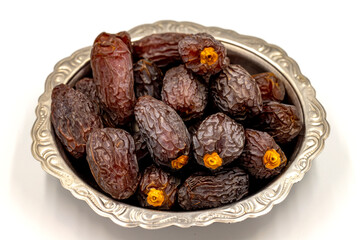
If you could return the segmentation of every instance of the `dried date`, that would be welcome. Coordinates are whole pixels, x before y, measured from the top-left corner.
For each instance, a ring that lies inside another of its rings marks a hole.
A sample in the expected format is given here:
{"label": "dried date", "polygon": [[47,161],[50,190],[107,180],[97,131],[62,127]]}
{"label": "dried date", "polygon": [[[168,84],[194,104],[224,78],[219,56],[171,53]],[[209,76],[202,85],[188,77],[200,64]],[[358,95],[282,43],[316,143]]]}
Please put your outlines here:
{"label": "dried date", "polygon": [[220,74],[211,84],[211,91],[214,102],[219,109],[224,112],[228,114],[234,118],[238,120],[244,120],[248,117],[252,117],[260,113],[262,109],[262,104],[263,104],[260,90],[256,82],[246,70],[239,65],[233,64],[224,69]]}
{"label": "dried date", "polygon": [[246,172],[238,167],[233,167],[235,168],[220,171],[210,175],[202,174],[195,174],[188,177],[180,188],[178,194],[178,202],[181,207],[186,210],[194,210],[219,207],[229,203],[237,201],[248,194],[249,188],[249,178]]}
{"label": "dried date", "polygon": [[86,143],[88,139],[90,132],[95,129],[104,127],[93,103],[82,93],[63,84],[61,84],[53,88],[51,99],[51,122],[54,128],[56,135],[69,153],[76,158],[82,157],[85,153]]}
{"label": "dried date", "polygon": [[97,91],[95,83],[93,78],[84,78],[75,83],[75,89],[79,91],[80,91],[86,95],[93,103],[96,109],[96,112],[98,112],[100,116],[105,127],[116,127],[116,125],[112,119],[112,115],[105,111],[103,111],[102,104],[97,94]]}
{"label": "dried date", "polygon": [[275,176],[281,173],[287,163],[287,159],[284,153],[274,140],[268,133],[260,131],[249,129],[245,130],[246,141],[244,149],[239,159],[240,165],[251,175],[258,179],[267,179]]}
{"label": "dried date", "polygon": [[81,92],[86,95],[93,104],[97,113],[101,116],[102,112],[101,107],[100,108],[101,104],[100,101],[97,95],[96,85],[95,84],[93,78],[91,78],[85,77],[76,82],[75,87],[75,89]]}
{"label": "dried date", "polygon": [[181,59],[178,51],[178,47],[179,41],[183,39],[188,34],[179,33],[175,33],[170,32],[166,33],[158,33],[150,35],[133,42],[134,55],[139,59],[147,59],[153,62],[159,67],[165,67],[170,64],[181,61]]}
{"label": "dried date", "polygon": [[136,158],[134,141],[131,135],[127,132],[125,130],[112,128],[105,128],[101,129],[98,129],[92,132],[89,137],[86,148],[87,158],[93,177],[101,189],[116,199],[126,199],[133,195],[137,188],[140,178],[138,163]]}
{"label": "dried date", "polygon": [[153,97],[157,99],[161,99],[161,92],[162,86],[163,74],[160,68],[158,68],[155,64],[150,61],[145,59],[142,59],[134,64],[134,69],[135,91],[136,97],[138,98],[141,96],[148,95]]}
{"label": "dried date", "polygon": [[130,51],[124,42],[114,34],[102,33],[95,39],[91,53],[91,65],[98,96],[102,104],[106,117],[114,126],[123,125],[130,121],[133,114],[135,99],[132,58]]}
{"label": "dried date", "polygon": [[139,126],[141,132],[147,144],[149,152],[155,163],[159,165],[168,167],[172,169],[179,169],[186,165],[188,161],[190,149],[190,135],[183,121],[176,111],[166,104],[165,103],[150,96],[143,96],[138,99],[135,108],[135,118]]}
{"label": "dried date", "polygon": [[116,32],[115,36],[123,41],[126,45],[131,53],[133,52],[133,50],[131,38],[130,34],[126,31],[122,31],[117,33]]}
{"label": "dried date", "polygon": [[179,42],[179,52],[182,60],[187,68],[191,70],[195,73],[199,75],[205,76],[205,79],[207,79],[211,76],[219,72],[227,66],[230,62],[228,57],[226,49],[222,43],[218,41],[212,36],[206,33],[199,33],[187,36]]}
{"label": "dried date", "polygon": [[259,87],[261,94],[263,102],[273,101],[277,101],[280,102],[284,100],[285,94],[285,88],[284,83],[277,78],[274,73],[270,72],[263,72],[265,73],[261,73],[252,75],[256,82]]}
{"label": "dried date", "polygon": [[257,116],[253,119],[252,123],[255,128],[266,132],[270,134],[274,139],[277,143],[282,144],[290,142],[293,139],[299,134],[302,128],[302,121],[300,115],[298,111],[294,105],[285,104],[272,101],[263,104],[263,111]]}
{"label": "dried date", "polygon": [[243,150],[245,142],[244,127],[223,113],[217,113],[207,117],[200,125],[192,138],[193,140],[193,144],[194,156],[198,163],[212,170],[217,169],[232,162],[239,157]]}
{"label": "dried date", "polygon": [[161,92],[162,100],[167,104],[177,111],[177,112],[183,119],[185,121],[200,117],[204,112],[207,102],[207,97],[208,93],[205,85],[196,78],[191,71],[186,69],[183,64],[173,68],[172,68],[166,72],[163,82],[163,87]]}
{"label": "dried date", "polygon": [[177,193],[181,180],[173,176],[169,173],[154,165],[151,165],[145,169],[140,182],[138,191],[137,196],[140,206],[148,208],[167,210],[171,209],[176,201]]}

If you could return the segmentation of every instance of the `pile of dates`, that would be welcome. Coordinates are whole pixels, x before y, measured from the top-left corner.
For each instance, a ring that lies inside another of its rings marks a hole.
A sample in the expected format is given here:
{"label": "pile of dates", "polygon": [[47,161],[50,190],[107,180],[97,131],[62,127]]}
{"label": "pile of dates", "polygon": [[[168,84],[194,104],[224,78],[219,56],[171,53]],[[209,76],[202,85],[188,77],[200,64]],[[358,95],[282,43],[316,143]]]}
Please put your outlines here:
{"label": "pile of dates", "polygon": [[286,93],[284,85],[272,72],[263,72],[252,75],[239,64],[232,63],[223,44],[207,33],[190,34],[176,33],[163,33],[150,35],[133,42],[128,33],[124,31],[116,34],[101,33],[95,40],[91,52],[91,74],[77,81],[73,87],[63,84],[58,85],[52,90],[51,117],[52,126],[72,165],[80,169],[88,169],[89,176],[99,190],[115,199],[147,208],[162,210],[192,210],[213,208],[237,201],[255,192],[259,183],[265,183],[281,173],[288,164],[284,149],[291,144],[302,129],[302,122],[295,106],[285,102]]}

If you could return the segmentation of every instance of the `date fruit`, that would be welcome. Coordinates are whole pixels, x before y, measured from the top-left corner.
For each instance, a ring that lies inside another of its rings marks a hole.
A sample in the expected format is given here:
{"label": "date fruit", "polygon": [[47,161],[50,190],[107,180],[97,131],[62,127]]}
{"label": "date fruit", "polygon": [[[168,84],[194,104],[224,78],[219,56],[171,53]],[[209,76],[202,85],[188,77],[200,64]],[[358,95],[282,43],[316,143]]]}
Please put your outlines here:
{"label": "date fruit", "polygon": [[226,49],[222,43],[218,41],[212,36],[206,33],[200,33],[187,36],[179,42],[179,52],[182,60],[187,68],[191,70],[195,73],[199,75],[205,76],[205,79],[219,72],[223,69],[228,65],[230,61],[227,55]]}
{"label": "date fruit", "polygon": [[274,73],[270,72],[263,72],[265,73],[261,73],[252,75],[256,82],[259,87],[261,94],[263,102],[274,101],[280,102],[284,100],[285,94],[285,88],[284,83],[277,78]]}
{"label": "date fruit", "polygon": [[225,69],[220,74],[211,84],[211,92],[213,97],[213,101],[220,110],[238,120],[244,120],[248,117],[252,117],[260,113],[262,109],[262,104],[263,104],[260,90],[256,82],[251,76],[244,68],[239,65],[235,64],[231,64]]}
{"label": "date fruit", "polygon": [[257,116],[253,119],[252,123],[255,128],[266,132],[270,134],[274,139],[277,143],[282,144],[290,142],[293,139],[299,134],[302,128],[302,122],[299,113],[294,105],[285,104],[272,101],[263,104],[263,111]]}
{"label": "date fruit", "polygon": [[135,63],[133,69],[134,73],[135,87],[135,92],[137,99],[141,96],[148,95],[153,97],[157,99],[161,99],[161,93],[163,77],[163,74],[160,68],[159,68],[153,63],[146,59],[142,59]]}
{"label": "date fruit", "polygon": [[101,107],[100,109],[101,104],[99,99],[97,95],[96,85],[95,84],[93,78],[91,78],[85,77],[76,82],[75,87],[76,90],[81,92],[86,95],[93,104],[98,115],[99,113],[100,117],[102,113]]}
{"label": "date fruit", "polygon": [[125,130],[113,128],[105,128],[94,130],[90,135],[86,147],[87,158],[93,177],[101,189],[116,199],[126,199],[133,195],[137,188],[140,178],[138,163],[136,158],[134,141],[131,135],[127,132]]}
{"label": "date fruit", "polygon": [[180,188],[178,194],[178,202],[181,207],[186,210],[195,210],[202,209],[219,207],[239,200],[248,194],[249,188],[249,178],[247,173],[243,170],[237,167],[230,169],[224,169],[211,175],[203,174],[195,174],[188,177]]}
{"label": "date fruit", "polygon": [[251,175],[258,179],[267,179],[274,176],[280,174],[282,170],[287,164],[287,159],[284,153],[274,140],[268,133],[250,129],[245,130],[246,141],[244,150],[239,159],[240,165]]}
{"label": "date fruit", "polygon": [[183,39],[188,34],[179,33],[175,33],[169,32],[167,33],[158,33],[150,35],[133,42],[133,46],[134,52],[135,57],[139,59],[147,59],[154,63],[159,67],[165,67],[170,64],[177,62],[181,60],[178,50],[179,41]]}
{"label": "date fruit", "polygon": [[197,130],[195,135],[193,135],[193,144],[194,156],[198,163],[212,170],[217,169],[232,162],[239,157],[243,150],[245,142],[244,127],[223,113],[217,113],[207,117],[200,125]]}
{"label": "date fruit", "polygon": [[76,158],[82,157],[85,153],[86,145],[90,132],[95,129],[104,127],[93,103],[82,93],[64,84],[59,84],[52,90],[51,101],[51,122],[54,128],[56,135],[69,153]]}
{"label": "date fruit", "polygon": [[192,72],[184,67],[184,65],[179,65],[179,66],[172,68],[166,72],[163,82],[163,87],[161,92],[162,100],[167,104],[177,111],[177,112],[183,119],[185,121],[200,117],[204,112],[207,102],[207,96],[208,92],[204,84],[199,81],[193,74]]}
{"label": "date fruit", "polygon": [[150,96],[141,96],[138,100],[135,107],[135,118],[139,126],[142,135],[146,141],[149,152],[155,163],[161,166],[165,166],[176,170],[181,168],[188,163],[190,148],[190,135],[183,121],[176,111],[166,104],[165,103]]}
{"label": "date fruit", "polygon": [[117,33],[116,32],[115,36],[123,41],[126,45],[132,54],[133,50],[132,43],[130,34],[126,31],[122,31]]}
{"label": "date fruit", "polygon": [[130,51],[124,42],[114,34],[109,34],[103,32],[95,39],[91,53],[91,66],[98,96],[102,104],[107,119],[112,122],[114,126],[123,125],[130,121],[132,116],[135,102],[134,82],[133,73],[133,65]]}
{"label": "date fruit", "polygon": [[177,193],[181,180],[173,176],[169,173],[154,165],[150,165],[152,166],[147,167],[142,175],[140,182],[138,191],[137,195],[140,206],[148,208],[167,210],[171,209],[176,201]]}

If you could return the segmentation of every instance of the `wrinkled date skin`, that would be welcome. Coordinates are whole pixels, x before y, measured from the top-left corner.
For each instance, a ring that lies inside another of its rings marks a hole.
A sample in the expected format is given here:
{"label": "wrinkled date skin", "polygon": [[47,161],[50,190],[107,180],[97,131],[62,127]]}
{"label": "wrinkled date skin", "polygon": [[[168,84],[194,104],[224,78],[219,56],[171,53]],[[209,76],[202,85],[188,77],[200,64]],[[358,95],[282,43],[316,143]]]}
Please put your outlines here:
{"label": "wrinkled date skin", "polygon": [[[148,208],[167,210],[171,209],[176,201],[177,194],[181,180],[173,176],[169,173],[154,165],[151,165],[145,169],[140,182],[137,195],[140,206]],[[154,188],[158,193],[156,194],[152,194]]]}
{"label": "wrinkled date skin", "polygon": [[272,101],[264,104],[263,110],[252,122],[257,129],[264,131],[270,134],[274,139],[277,143],[282,144],[290,142],[293,139],[299,134],[302,128],[302,121],[299,113],[294,105],[285,104]]}
{"label": "wrinkled date skin", "polygon": [[125,130],[112,128],[104,128],[102,129],[98,129],[92,132],[89,137],[86,148],[87,158],[93,177],[102,190],[116,199],[126,199],[135,193],[140,179],[139,169],[135,153],[135,148],[134,141],[131,135],[127,132]]}
{"label": "wrinkled date skin", "polygon": [[261,73],[252,75],[259,87],[261,94],[263,102],[274,101],[280,102],[284,100],[285,94],[285,88],[284,83],[277,78],[274,73],[270,72],[263,72],[265,73]]}
{"label": "wrinkled date skin", "polygon": [[[199,164],[205,166],[210,169],[219,169],[223,166],[229,164],[239,157],[243,150],[245,142],[245,138],[244,129],[242,125],[236,122],[226,115],[222,113],[217,113],[207,117],[200,125],[193,137],[193,149],[195,158]],[[206,156],[211,155],[215,153],[222,159],[215,159],[221,162],[206,162],[207,160]]]}
{"label": "wrinkled date skin", "polygon": [[117,33],[116,32],[115,36],[123,41],[126,45],[132,54],[133,50],[132,43],[130,34],[126,31],[122,31]]}
{"label": "wrinkled date skin", "polygon": [[158,33],[147,36],[139,40],[133,42],[133,46],[134,52],[135,57],[139,59],[147,59],[153,62],[159,67],[165,67],[170,64],[178,62],[181,60],[178,50],[179,41],[183,39],[188,34],[178,33],[174,33],[171,32],[167,33]]}
{"label": "wrinkled date skin", "polygon": [[103,106],[107,120],[112,121],[114,126],[118,126],[123,125],[130,121],[132,116],[135,102],[134,82],[133,75],[133,65],[130,51],[124,42],[114,34],[102,33],[95,39],[91,53],[91,65],[95,84],[96,84],[98,96]]}
{"label": "wrinkled date skin", "polygon": [[86,95],[89,99],[94,105],[96,111],[101,117],[102,112],[101,107],[100,108],[101,104],[100,101],[97,95],[96,85],[95,84],[93,78],[89,78],[85,77],[87,78],[83,78],[76,82],[75,87],[76,90],[81,92]]}
{"label": "wrinkled date skin", "polygon": [[238,167],[233,167],[235,168],[220,171],[211,175],[201,174],[195,174],[186,179],[182,186],[180,188],[178,194],[178,202],[181,207],[186,210],[195,210],[219,207],[229,203],[237,201],[248,194],[249,184],[249,178],[246,172]]}
{"label": "wrinkled date skin", "polygon": [[145,59],[141,59],[136,63],[134,64],[134,68],[135,92],[137,99],[141,96],[148,95],[153,97],[157,99],[161,99],[161,92],[162,86],[163,74],[160,68],[150,61]]}
{"label": "wrinkled date skin", "polygon": [[60,84],[53,89],[51,99],[52,100],[51,107],[51,121],[56,134],[69,153],[76,158],[82,157],[85,153],[86,143],[92,130],[104,127],[103,126],[102,122],[93,103],[81,92],[73,89],[66,85]]}
{"label": "wrinkled date skin", "polygon": [[228,65],[230,61],[227,55],[226,49],[222,43],[218,41],[212,36],[206,33],[199,33],[187,36],[179,42],[179,52],[182,60],[187,68],[191,70],[195,73],[199,75],[205,76],[206,79],[211,76],[219,72],[223,69]]}
{"label": "wrinkled date skin", "polygon": [[[245,130],[246,141],[244,150],[239,159],[240,165],[251,175],[258,179],[267,179],[274,176],[280,174],[282,170],[287,164],[287,159],[284,153],[274,140],[268,133],[250,129]],[[273,166],[267,167],[264,161],[264,157],[266,157],[266,152],[270,150],[275,150],[278,159],[275,159]]]}
{"label": "wrinkled date skin", "polygon": [[233,64],[220,73],[220,75],[211,83],[211,91],[214,102],[219,109],[224,112],[228,114],[234,118],[238,120],[244,120],[248,117],[253,117],[261,112],[263,103],[260,90],[256,82],[246,70],[239,65]]}
{"label": "wrinkled date skin", "polygon": [[208,92],[204,84],[199,81],[193,74],[191,71],[186,69],[183,64],[182,65],[172,68],[166,72],[163,82],[163,87],[161,92],[162,100],[167,104],[177,111],[178,114],[186,121],[191,119],[200,117],[204,112],[207,102],[207,98]]}
{"label": "wrinkled date skin", "polygon": [[159,165],[169,167],[173,170],[172,161],[182,156],[188,156],[190,151],[190,135],[183,121],[176,111],[166,104],[165,103],[150,96],[143,96],[138,99],[135,108],[135,118],[139,126],[139,128],[147,144],[149,152],[155,163]]}

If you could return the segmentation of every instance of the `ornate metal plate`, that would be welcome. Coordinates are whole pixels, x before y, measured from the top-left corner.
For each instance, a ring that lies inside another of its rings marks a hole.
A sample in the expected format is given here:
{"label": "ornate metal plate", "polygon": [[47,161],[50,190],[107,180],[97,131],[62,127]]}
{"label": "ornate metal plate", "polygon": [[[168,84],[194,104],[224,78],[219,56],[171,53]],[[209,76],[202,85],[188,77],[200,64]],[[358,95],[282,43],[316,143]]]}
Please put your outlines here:
{"label": "ornate metal plate", "polygon": [[117,224],[126,227],[140,226],[144,228],[154,229],[174,225],[181,227],[200,226],[205,226],[215,222],[221,222],[230,223],[242,221],[250,217],[255,217],[265,214],[271,210],[274,205],[283,201],[288,194],[293,184],[301,180],[309,169],[312,161],[324,147],[324,142],[329,133],[329,127],[324,109],[316,99],[315,92],[308,79],[302,75],[296,62],[292,59],[280,48],[270,44],[258,38],[242,35],[230,30],[213,27],[205,27],[194,23],[188,22],[161,21],[151,24],[141,25],[129,30],[133,41],[152,33],[169,32],[183,32],[188,33],[207,32],[225,44],[234,60],[246,65],[250,69],[259,69],[273,71],[284,80],[291,101],[301,110],[304,123],[304,129],[299,139],[295,152],[290,159],[291,164],[287,168],[285,172],[261,191],[238,202],[218,208],[208,210],[185,212],[174,212],[158,211],[141,208],[115,201],[94,189],[76,175],[63,156],[62,151],[57,145],[50,121],[51,94],[53,87],[61,83],[67,83],[71,80],[78,79],[84,71],[89,71],[89,65],[91,46],[81,49],[56,64],[53,71],[46,80],[44,93],[40,96],[36,112],[36,120],[32,129],[32,154],[38,160],[45,171],[59,179],[63,187],[69,190],[76,198],[86,201],[91,208],[100,215],[109,218]]}

